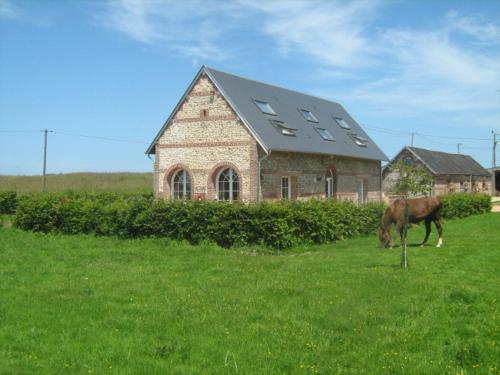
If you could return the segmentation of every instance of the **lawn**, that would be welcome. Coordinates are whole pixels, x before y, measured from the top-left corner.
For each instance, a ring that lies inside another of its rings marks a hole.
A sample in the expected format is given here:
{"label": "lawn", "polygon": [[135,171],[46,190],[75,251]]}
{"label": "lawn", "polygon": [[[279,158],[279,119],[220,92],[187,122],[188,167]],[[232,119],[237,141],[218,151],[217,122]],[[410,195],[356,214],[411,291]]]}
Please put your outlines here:
{"label": "lawn", "polygon": [[[56,174],[48,174],[46,177],[46,191],[54,192],[58,192],[71,190],[76,191],[97,191],[95,192],[108,191],[126,193],[141,193],[152,192],[153,188],[153,173],[141,173],[119,172],[117,173],[78,173]],[[42,176],[16,176],[0,175],[0,191],[13,190],[19,193],[39,192],[42,188]]]}
{"label": "lawn", "polygon": [[[0,374],[114,373],[119,374],[391,374],[499,374],[500,316],[498,306],[500,295],[500,214],[486,214],[445,223],[444,247],[436,250],[435,228],[427,247],[411,247],[409,253],[411,269],[403,270],[399,267],[400,249],[380,250],[374,236],[327,245],[298,248],[279,254],[262,254],[249,249],[225,250],[209,244],[194,247],[161,239],[125,240],[87,236],[69,236],[26,233],[10,228],[0,230]],[[423,236],[423,227],[410,229],[410,243],[417,243]]]}

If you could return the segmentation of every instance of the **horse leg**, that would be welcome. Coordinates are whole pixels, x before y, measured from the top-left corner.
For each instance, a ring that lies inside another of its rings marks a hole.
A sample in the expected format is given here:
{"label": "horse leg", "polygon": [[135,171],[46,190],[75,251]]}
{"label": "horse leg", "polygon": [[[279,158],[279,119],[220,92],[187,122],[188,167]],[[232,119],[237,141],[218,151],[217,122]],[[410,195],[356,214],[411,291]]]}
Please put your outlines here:
{"label": "horse leg", "polygon": [[441,247],[443,243],[442,234],[443,231],[441,223],[439,218],[435,218],[437,219],[434,219],[434,223],[437,229],[439,236],[438,243],[436,247]]}
{"label": "horse leg", "polygon": [[424,246],[426,243],[428,239],[431,232],[431,220],[427,219],[425,221],[425,226],[426,232],[425,237],[421,245],[422,246]]}
{"label": "horse leg", "polygon": [[404,223],[398,221],[397,224],[396,228],[400,235],[400,246],[404,246],[404,240],[405,242],[404,235]]}

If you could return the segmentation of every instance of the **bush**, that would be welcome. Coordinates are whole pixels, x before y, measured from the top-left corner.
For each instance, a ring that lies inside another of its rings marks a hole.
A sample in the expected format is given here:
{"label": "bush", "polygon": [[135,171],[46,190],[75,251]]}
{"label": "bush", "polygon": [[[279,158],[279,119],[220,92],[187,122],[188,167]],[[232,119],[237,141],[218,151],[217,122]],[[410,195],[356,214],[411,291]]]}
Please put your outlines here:
{"label": "bush", "polygon": [[17,193],[14,191],[1,191],[0,194],[0,214],[14,214],[17,206]]}
{"label": "bush", "polygon": [[439,197],[443,204],[442,216],[448,219],[457,218],[461,218],[476,214],[486,213],[491,211],[491,197],[486,194],[453,193],[455,194],[450,194]]}
{"label": "bush", "polygon": [[127,237],[139,237],[150,236],[184,240],[194,244],[204,241],[212,242],[224,247],[229,247],[254,244],[280,249],[303,243],[329,243],[342,239],[373,232],[377,227],[383,212],[383,204],[370,204],[359,207],[349,202],[322,201],[262,203],[251,205],[238,203],[183,201],[170,202],[153,200],[151,195],[144,196],[102,193],[77,193],[55,194],[41,193],[21,197],[14,222],[17,227],[27,230],[72,234],[81,233]]}

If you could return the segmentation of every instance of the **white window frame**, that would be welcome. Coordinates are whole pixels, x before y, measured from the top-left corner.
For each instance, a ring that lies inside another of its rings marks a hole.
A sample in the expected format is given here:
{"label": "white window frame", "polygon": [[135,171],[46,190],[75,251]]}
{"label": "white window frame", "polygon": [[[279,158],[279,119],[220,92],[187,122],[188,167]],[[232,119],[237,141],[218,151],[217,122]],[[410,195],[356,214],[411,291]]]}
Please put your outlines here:
{"label": "white window frame", "polygon": [[[281,199],[284,199],[291,200],[291,177],[289,176],[283,176],[281,177],[280,188],[280,193]],[[283,181],[287,181],[287,185],[286,187],[287,191],[287,195],[286,198],[283,194],[283,187],[284,189]]]}
{"label": "white window frame", "polygon": [[[180,169],[173,174],[171,180],[171,193],[172,199],[191,199],[192,195],[192,181],[191,177],[188,172],[184,169]],[[181,197],[176,197],[175,194],[175,179],[179,173],[183,172],[181,173],[183,173],[182,195],[184,195]],[[188,192],[187,187],[187,178],[189,178],[189,183],[190,187],[189,192],[189,198],[186,198],[187,192]]]}
{"label": "white window frame", "polygon": [[[234,175],[236,175],[237,179],[238,188],[237,191],[238,197],[236,200],[237,202],[240,198],[240,195],[241,183],[239,174],[231,167],[224,167],[217,174],[215,183],[216,185],[216,196],[217,200],[222,201],[226,201],[231,202],[236,201],[233,199],[234,191],[233,187],[234,181]],[[221,174],[227,170],[229,169],[230,178],[229,185],[229,200],[221,199],[220,200],[219,192],[220,194],[219,187],[219,181]]]}
{"label": "white window frame", "polygon": [[365,203],[364,199],[365,187],[365,179],[361,178],[359,178],[358,181],[358,205],[361,205]]}
{"label": "white window frame", "polygon": [[328,176],[327,178],[326,176],[327,190],[327,199],[332,199],[334,198],[333,193],[334,189],[334,179],[332,176]]}

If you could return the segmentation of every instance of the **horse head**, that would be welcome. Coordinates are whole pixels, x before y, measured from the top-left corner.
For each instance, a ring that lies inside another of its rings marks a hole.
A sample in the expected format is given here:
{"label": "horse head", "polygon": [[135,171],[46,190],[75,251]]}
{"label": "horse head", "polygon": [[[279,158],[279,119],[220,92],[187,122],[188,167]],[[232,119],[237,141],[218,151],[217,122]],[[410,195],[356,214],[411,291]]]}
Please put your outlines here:
{"label": "horse head", "polygon": [[384,248],[388,248],[390,245],[390,239],[388,231],[385,228],[381,227],[380,226],[379,233],[380,247]]}

